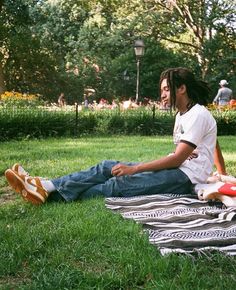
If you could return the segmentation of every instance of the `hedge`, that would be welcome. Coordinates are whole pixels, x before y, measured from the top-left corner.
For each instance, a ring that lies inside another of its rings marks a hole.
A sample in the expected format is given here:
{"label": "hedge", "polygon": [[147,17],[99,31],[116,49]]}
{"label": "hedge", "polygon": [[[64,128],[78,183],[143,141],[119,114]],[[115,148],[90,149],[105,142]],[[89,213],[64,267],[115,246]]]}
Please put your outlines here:
{"label": "hedge", "polygon": [[[49,110],[46,108],[34,108],[2,107],[0,110],[0,141],[12,139],[33,138],[37,138],[53,136],[79,136],[87,134],[107,135],[120,134],[124,134],[129,135],[133,134],[144,135],[172,135],[175,114],[168,112],[164,112],[156,110],[145,108],[124,111],[116,110],[103,110],[97,111],[83,110],[78,112],[74,109],[73,111],[66,111],[65,109],[57,110]],[[212,113],[217,121],[218,129],[218,135],[234,135],[236,132],[236,111],[230,110],[222,112],[215,110]]]}

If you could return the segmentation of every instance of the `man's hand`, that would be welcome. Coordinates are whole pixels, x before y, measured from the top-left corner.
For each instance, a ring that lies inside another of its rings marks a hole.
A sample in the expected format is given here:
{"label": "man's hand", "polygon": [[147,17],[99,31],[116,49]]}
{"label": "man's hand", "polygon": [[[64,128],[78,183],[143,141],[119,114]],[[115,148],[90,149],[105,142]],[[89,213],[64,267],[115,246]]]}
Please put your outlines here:
{"label": "man's hand", "polygon": [[118,164],[114,166],[113,167],[111,171],[112,175],[114,176],[118,176],[131,175],[136,173],[136,166],[130,166],[119,163],[120,164]]}

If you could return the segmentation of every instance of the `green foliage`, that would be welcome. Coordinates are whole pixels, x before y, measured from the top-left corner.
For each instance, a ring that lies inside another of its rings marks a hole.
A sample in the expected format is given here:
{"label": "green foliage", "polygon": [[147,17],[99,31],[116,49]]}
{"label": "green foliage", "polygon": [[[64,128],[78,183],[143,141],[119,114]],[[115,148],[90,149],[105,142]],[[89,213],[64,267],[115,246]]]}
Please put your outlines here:
{"label": "green foliage", "polygon": [[[52,136],[71,136],[94,135],[112,135],[116,134],[133,135],[172,135],[174,120],[174,115],[168,112],[154,111],[149,108],[142,108],[134,110],[121,111],[117,109],[115,110],[106,110],[96,111],[84,110],[79,112],[77,118],[75,110],[67,111],[63,109],[55,109],[44,107],[40,108],[24,107],[23,108],[12,106],[14,107],[0,107],[0,140],[24,138],[38,138]],[[218,128],[218,135],[231,135],[236,134],[236,111],[233,110],[221,111],[216,110],[212,112],[217,122]]]}
{"label": "green foliage", "polygon": [[236,133],[236,110],[229,110],[221,111],[215,110],[217,111],[213,111],[213,115],[215,118],[217,122],[218,135],[235,135]]}
{"label": "green foliage", "polygon": [[[55,101],[60,93],[64,92],[71,103],[83,101],[84,87],[93,87],[96,91],[96,99],[104,98],[111,100],[115,96],[119,98],[125,97],[134,97],[136,81],[136,63],[133,48],[134,40],[140,37],[144,39],[146,46],[145,54],[141,61],[140,90],[141,96],[146,97],[157,98],[157,84],[161,70],[175,66],[186,66],[192,69],[200,76],[202,74],[209,81],[215,94],[220,78],[226,78],[234,88],[235,54],[234,10],[231,1],[204,1],[200,3],[192,1],[171,1],[172,7],[167,5],[167,1],[152,1],[132,0],[127,2],[119,0],[80,1],[70,0],[48,1],[19,0],[15,1],[7,0],[0,5],[0,47],[0,92],[5,83],[8,90],[16,90],[20,92],[40,93],[46,100]],[[129,81],[124,81],[123,74],[125,70],[129,71],[130,77]],[[178,4],[178,8],[173,3]]]}
{"label": "green foliage", "polygon": [[[36,207],[27,203],[18,195],[11,191],[4,176],[4,171],[14,163],[19,162],[33,175],[52,178],[87,168],[99,162],[103,159],[112,159],[128,161],[137,161],[152,160],[172,152],[173,148],[171,137],[165,136],[152,137],[134,136],[127,136],[101,137],[88,136],[79,138],[52,138],[41,140],[8,141],[1,144],[0,151],[0,227],[1,231],[0,240],[0,289],[23,289],[27,290],[50,289],[78,289],[85,290],[100,289],[104,290],[119,289],[171,289],[175,290],[184,289],[220,289],[235,290],[235,274],[236,262],[234,257],[224,256],[218,253],[197,256],[181,255],[174,254],[162,257],[155,246],[149,244],[147,236],[143,232],[141,225],[128,220],[124,220],[120,215],[112,213],[104,207],[104,198],[98,198],[71,203],[48,203],[42,206]],[[229,173],[236,175],[235,136],[225,136],[219,138]]]}
{"label": "green foliage", "polygon": [[76,134],[80,135],[83,134],[92,134],[96,132],[97,125],[99,121],[99,117],[98,119],[95,114],[88,112],[90,113],[85,112],[85,114],[84,114],[80,112],[78,118],[77,123],[75,127],[76,131]]}
{"label": "green foliage", "polygon": [[[233,80],[235,64],[235,31],[234,29],[236,21],[235,12],[235,2],[226,0],[223,1],[219,0],[213,1],[205,0],[200,2],[189,0],[168,1],[158,0],[145,1],[146,7],[149,12],[148,18],[150,23],[154,25],[154,31],[148,32],[155,35],[167,46],[171,46],[174,51],[185,54],[185,62],[190,56],[191,60],[195,59],[195,64],[191,68],[199,71],[199,75],[206,80],[218,79],[227,77],[233,85]],[[154,24],[154,21],[158,22],[158,26]]]}
{"label": "green foliage", "polygon": [[8,108],[12,109],[14,107],[20,108],[21,107],[26,107],[35,108],[41,105],[44,105],[44,102],[41,100],[39,95],[28,94],[24,94],[17,92],[11,92],[5,91],[5,93],[4,94],[0,94],[0,105],[6,108],[10,107]]}
{"label": "green foliage", "polygon": [[0,130],[1,140],[9,139],[14,138],[39,138],[49,136],[61,136],[70,135],[74,133],[70,131],[75,129],[75,122],[74,115],[63,111],[53,112],[53,113],[47,110],[42,110],[30,107],[23,107],[23,108],[11,106],[11,107],[0,108],[0,124],[1,122]]}

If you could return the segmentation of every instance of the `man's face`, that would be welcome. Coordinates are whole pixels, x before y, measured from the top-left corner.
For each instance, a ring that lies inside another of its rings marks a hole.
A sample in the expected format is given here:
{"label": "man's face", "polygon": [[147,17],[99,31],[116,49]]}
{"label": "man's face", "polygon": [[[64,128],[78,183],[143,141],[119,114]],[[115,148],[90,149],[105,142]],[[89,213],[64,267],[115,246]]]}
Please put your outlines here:
{"label": "man's face", "polygon": [[167,79],[163,79],[163,81],[161,83],[161,101],[164,106],[169,106],[171,104],[170,95],[170,91],[169,87],[167,83]]}

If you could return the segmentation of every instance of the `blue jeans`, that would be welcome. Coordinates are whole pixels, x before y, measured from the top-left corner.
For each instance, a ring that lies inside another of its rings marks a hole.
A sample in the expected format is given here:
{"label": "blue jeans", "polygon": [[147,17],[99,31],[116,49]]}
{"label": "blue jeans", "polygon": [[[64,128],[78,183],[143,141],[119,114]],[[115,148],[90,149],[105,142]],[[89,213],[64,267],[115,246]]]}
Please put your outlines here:
{"label": "blue jeans", "polygon": [[[120,162],[118,161],[106,160],[86,170],[74,173],[58,178],[51,180],[58,191],[51,193],[49,200],[60,200],[71,201],[98,196],[111,197],[128,197],[142,195],[161,194],[165,193],[186,194],[192,194],[192,184],[187,175],[179,169],[172,169],[149,172],[138,173],[133,175],[128,175],[116,177],[111,174],[112,167]],[[123,163],[129,165],[134,165],[138,163]]]}

